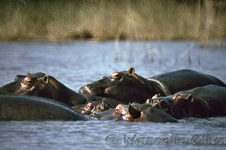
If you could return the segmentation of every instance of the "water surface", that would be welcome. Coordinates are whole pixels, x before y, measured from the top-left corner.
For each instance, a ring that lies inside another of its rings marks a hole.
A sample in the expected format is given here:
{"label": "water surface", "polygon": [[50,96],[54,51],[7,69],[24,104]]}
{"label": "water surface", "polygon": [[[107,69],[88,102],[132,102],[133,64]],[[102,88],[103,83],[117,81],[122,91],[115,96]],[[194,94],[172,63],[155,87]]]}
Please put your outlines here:
{"label": "water surface", "polygon": [[[57,44],[51,43],[29,42],[16,42],[12,43],[4,42],[0,42],[0,86],[12,81],[17,74],[25,74],[29,71],[31,73],[42,72],[47,74],[53,76],[68,87],[76,91],[82,86],[117,71],[127,70],[131,67],[135,67],[136,73],[145,77],[150,77],[162,73],[182,69],[192,69],[216,76],[226,83],[226,77],[225,73],[226,67],[226,42],[222,42],[221,46],[217,46],[213,44],[201,48],[198,42],[189,41],[167,42],[122,42],[116,43],[113,41],[99,43],[97,42],[90,42],[79,41],[75,42]],[[10,121],[0,122],[0,145],[1,149],[81,149],[123,149],[128,148],[133,149],[225,149],[226,143],[226,117],[217,117],[215,118],[198,119],[194,118],[181,119],[179,123],[154,123],[148,122],[140,123],[113,121],[68,121]]]}

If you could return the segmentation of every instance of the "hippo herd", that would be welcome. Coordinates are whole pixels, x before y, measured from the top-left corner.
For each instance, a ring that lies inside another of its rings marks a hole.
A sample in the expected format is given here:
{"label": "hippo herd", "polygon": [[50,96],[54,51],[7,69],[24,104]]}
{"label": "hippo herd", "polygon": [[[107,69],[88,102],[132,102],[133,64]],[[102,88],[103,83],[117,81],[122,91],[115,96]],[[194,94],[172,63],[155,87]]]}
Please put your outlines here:
{"label": "hippo herd", "polygon": [[188,117],[193,117],[202,118],[207,117],[226,116],[226,86],[222,81],[215,77],[210,75],[187,69],[170,72],[146,78],[136,74],[134,68],[131,68],[127,71],[115,72],[108,77],[104,77],[99,80],[81,87],[78,93],[70,89],[53,77],[40,72],[33,74],[28,72],[27,75],[17,75],[12,82],[0,87],[0,120],[86,120],[90,120],[94,119],[103,120],[128,121],[137,122],[143,121],[158,122],[176,122],[180,119]]}

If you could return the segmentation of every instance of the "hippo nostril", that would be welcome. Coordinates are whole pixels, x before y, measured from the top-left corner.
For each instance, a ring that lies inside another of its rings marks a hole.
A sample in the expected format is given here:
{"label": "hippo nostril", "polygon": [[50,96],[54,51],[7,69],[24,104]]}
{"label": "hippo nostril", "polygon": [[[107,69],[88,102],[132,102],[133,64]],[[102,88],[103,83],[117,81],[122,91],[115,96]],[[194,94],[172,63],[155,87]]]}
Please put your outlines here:
{"label": "hippo nostril", "polygon": [[91,94],[92,92],[90,89],[90,84],[89,84],[85,85],[85,86],[80,88],[79,91],[80,94]]}
{"label": "hippo nostril", "polygon": [[83,94],[83,87],[81,87],[78,92],[79,94]]}
{"label": "hippo nostril", "polygon": [[89,87],[91,85],[88,84],[84,86],[79,89],[79,93],[82,94],[89,94],[89,90],[90,92]]}

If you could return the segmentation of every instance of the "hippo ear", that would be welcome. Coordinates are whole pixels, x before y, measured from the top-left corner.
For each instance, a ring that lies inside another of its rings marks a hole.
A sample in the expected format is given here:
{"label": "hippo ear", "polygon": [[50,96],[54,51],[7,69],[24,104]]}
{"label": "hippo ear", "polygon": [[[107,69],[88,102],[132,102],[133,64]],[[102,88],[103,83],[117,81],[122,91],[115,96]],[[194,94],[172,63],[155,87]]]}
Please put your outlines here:
{"label": "hippo ear", "polygon": [[186,99],[190,102],[193,103],[194,100],[192,94],[189,94]]}
{"label": "hippo ear", "polygon": [[106,110],[107,109],[107,105],[103,100],[100,105],[100,107],[102,110]]}
{"label": "hippo ear", "polygon": [[105,110],[106,109],[106,105],[104,101],[102,101],[101,104],[103,110]]}
{"label": "hippo ear", "polygon": [[102,102],[103,105],[105,110],[110,109],[111,109],[111,105],[104,99]]}
{"label": "hippo ear", "polygon": [[178,94],[173,98],[177,101],[183,99],[183,97],[179,94]]}
{"label": "hippo ear", "polygon": [[135,120],[136,119],[140,117],[141,116],[141,112],[135,109],[131,104],[130,102],[128,106],[128,111],[132,116]]}
{"label": "hippo ear", "polygon": [[48,84],[49,78],[49,76],[47,75],[45,75],[42,80],[44,82],[42,83]]}
{"label": "hippo ear", "polygon": [[132,66],[128,71],[129,76],[130,75],[134,75],[135,74],[135,70]]}

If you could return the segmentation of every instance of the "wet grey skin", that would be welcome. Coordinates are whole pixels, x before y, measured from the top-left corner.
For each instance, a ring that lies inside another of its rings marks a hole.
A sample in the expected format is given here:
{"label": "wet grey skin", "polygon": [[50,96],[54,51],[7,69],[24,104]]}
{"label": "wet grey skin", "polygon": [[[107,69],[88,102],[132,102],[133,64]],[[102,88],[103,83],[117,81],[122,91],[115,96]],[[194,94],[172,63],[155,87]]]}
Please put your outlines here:
{"label": "wet grey skin", "polygon": [[5,121],[14,120],[18,121],[29,120],[41,121],[46,120],[63,120],[67,121],[69,120],[73,121],[80,120],[85,121],[88,119],[71,108],[64,104],[53,100],[38,97],[30,96],[7,95],[0,95],[0,120]]}
{"label": "wet grey skin", "polygon": [[146,103],[144,102],[149,98],[150,98],[156,94],[160,94],[162,96],[172,95],[173,94],[180,91],[187,90],[197,87],[213,84],[226,87],[222,81],[217,78],[213,76],[192,70],[185,69],[161,74],[154,76],[150,78],[145,78],[135,73],[135,68],[131,68],[127,71],[115,72],[110,76],[86,85],[80,88],[79,93],[84,94],[88,94],[96,96],[100,96],[112,98],[118,100],[127,104],[130,102]]}

